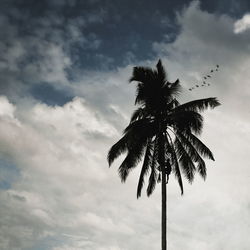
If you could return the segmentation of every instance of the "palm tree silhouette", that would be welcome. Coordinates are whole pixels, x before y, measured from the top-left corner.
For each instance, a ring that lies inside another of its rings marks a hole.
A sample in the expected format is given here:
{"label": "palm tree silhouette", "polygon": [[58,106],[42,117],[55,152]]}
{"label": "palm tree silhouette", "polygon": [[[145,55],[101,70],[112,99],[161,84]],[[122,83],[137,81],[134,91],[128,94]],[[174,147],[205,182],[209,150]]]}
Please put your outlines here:
{"label": "palm tree silhouette", "polygon": [[137,166],[139,162],[143,159],[137,190],[137,198],[141,197],[141,193],[144,183],[144,178],[149,175],[147,190],[147,195],[150,196],[154,190],[157,182],[161,182],[162,196],[162,250],[167,250],[166,211],[167,183],[172,170],[178,181],[181,191],[183,195],[183,185],[181,171],[191,184],[196,170],[205,180],[206,176],[206,165],[203,156],[214,160],[213,153],[196,137],[202,133],[203,118],[200,113],[209,107],[213,108],[221,104],[214,98],[210,98],[195,100],[181,105],[176,98],[181,91],[181,87],[178,79],[172,83],[167,80],[167,76],[160,59],[156,66],[156,70],[145,67],[134,67],[132,76],[129,82],[136,82],[137,86],[135,103],[138,107],[132,115],[129,125],[125,128],[123,137],[115,144],[111,148],[108,154],[109,167],[117,157],[124,153],[128,153],[118,169],[121,182],[125,182],[131,170]]}

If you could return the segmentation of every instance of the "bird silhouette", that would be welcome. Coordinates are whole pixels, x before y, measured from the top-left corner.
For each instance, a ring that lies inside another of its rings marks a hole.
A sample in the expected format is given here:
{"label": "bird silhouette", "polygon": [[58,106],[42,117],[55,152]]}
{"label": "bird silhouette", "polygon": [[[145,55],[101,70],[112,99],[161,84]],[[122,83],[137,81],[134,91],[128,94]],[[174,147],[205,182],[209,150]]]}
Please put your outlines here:
{"label": "bird silhouette", "polygon": [[210,83],[206,82],[208,78],[208,80],[209,80],[213,78],[213,74],[210,74],[216,72],[214,71],[219,71],[219,66],[217,63],[216,67],[214,67],[207,72],[208,73],[207,75],[203,75],[201,79],[201,82],[193,85],[192,87],[187,90],[191,91],[194,90],[196,88],[203,87],[207,87],[211,85]]}

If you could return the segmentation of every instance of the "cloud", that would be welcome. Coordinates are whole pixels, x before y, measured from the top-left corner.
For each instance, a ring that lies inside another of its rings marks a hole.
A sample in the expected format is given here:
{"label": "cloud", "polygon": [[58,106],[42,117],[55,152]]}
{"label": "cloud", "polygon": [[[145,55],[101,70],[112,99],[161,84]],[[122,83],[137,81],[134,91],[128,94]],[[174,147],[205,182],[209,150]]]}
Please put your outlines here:
{"label": "cloud", "polygon": [[[43,82],[50,82],[50,84],[59,85],[67,85],[69,82],[66,70],[70,68],[72,62],[64,48],[62,43],[57,43],[58,35],[57,31],[51,32],[55,35],[51,42],[42,36],[44,29],[38,26],[36,31],[40,35],[33,34],[29,36],[19,36],[18,31],[15,25],[11,24],[7,17],[3,17],[2,28],[7,29],[10,31],[5,35],[1,35],[0,51],[1,49],[1,65],[0,63],[1,81],[0,88],[2,94],[5,94],[13,98],[17,99],[18,96],[22,96],[29,86]],[[47,33],[43,35],[47,36]]]}
{"label": "cloud", "polygon": [[[243,173],[250,173],[246,166],[247,154],[250,148],[248,144],[249,136],[249,130],[246,125],[250,122],[248,113],[249,99],[249,74],[247,70],[250,62],[248,56],[249,48],[248,41],[250,36],[247,32],[238,37],[234,32],[234,26],[235,20],[225,15],[219,16],[201,10],[198,2],[193,2],[191,5],[178,14],[178,20],[180,27],[180,33],[174,42],[170,43],[165,42],[153,44],[153,48],[158,52],[158,56],[163,58],[163,62],[167,67],[171,79],[179,78],[184,87],[182,100],[184,101],[212,96],[217,96],[223,105],[216,110],[205,114],[205,126],[202,138],[213,151],[215,155],[216,162],[208,165],[215,168],[208,168],[208,178],[204,187],[199,181],[190,188],[185,185],[187,191],[184,198],[180,203],[180,211],[176,201],[168,208],[172,213],[172,220],[170,216],[169,237],[173,240],[169,242],[173,249],[218,249],[222,246],[228,249],[239,244],[241,249],[246,249],[249,242],[244,234],[248,231],[248,223],[243,222],[240,213],[249,216],[249,212],[246,191],[249,187],[247,179]],[[213,75],[210,81],[210,87],[197,88],[190,93],[187,89],[196,84],[202,82],[202,76],[214,69],[216,64],[220,65],[219,71]],[[230,229],[230,225],[237,225],[240,229],[236,234],[234,229]],[[183,205],[189,213],[183,215]],[[230,235],[235,235],[229,242],[226,238]],[[243,146],[244,150],[236,149]],[[226,214],[222,212],[226,208]],[[241,225],[237,224],[242,221]]]}
{"label": "cloud", "polygon": [[234,31],[236,34],[244,32],[250,28],[250,14],[245,14],[241,19],[237,20],[234,24]]}
{"label": "cloud", "polygon": [[[84,100],[78,97],[61,107],[57,106],[53,107],[43,104],[37,104],[29,109],[19,110],[22,108],[13,104],[3,95],[0,99],[0,105],[5,108],[0,117],[1,121],[0,130],[0,155],[6,159],[10,159],[20,171],[20,177],[13,182],[8,190],[0,192],[0,200],[5,205],[1,207],[0,213],[1,223],[1,249],[26,249],[33,246],[47,245],[49,249],[78,249],[82,247],[89,249],[126,249],[126,244],[123,239],[134,235],[141,230],[151,231],[144,224],[144,215],[148,213],[148,222],[152,217],[151,210],[146,208],[143,217],[139,212],[146,204],[147,200],[140,202],[138,209],[134,210],[134,215],[127,217],[127,212],[132,209],[133,205],[123,207],[115,204],[122,204],[131,194],[126,186],[121,186],[115,170],[109,172],[106,161],[107,145],[111,145],[113,138],[118,136],[117,131],[98,110],[92,110]],[[131,224],[137,216],[138,227],[132,228]],[[148,244],[145,237],[140,238],[143,244]],[[133,203],[137,203],[134,195]],[[121,187],[119,189],[113,188],[117,186]],[[52,237],[54,241],[50,241]]]}
{"label": "cloud", "polygon": [[[233,31],[234,23],[234,19],[225,15],[219,16],[200,10],[199,3],[195,1],[187,8],[178,14],[178,22],[181,28],[181,32],[174,42],[170,43],[165,42],[152,44],[154,49],[163,60],[172,79],[180,78],[181,82],[185,88],[186,94],[183,95],[185,101],[189,97],[195,97],[199,98],[206,96],[217,96],[223,102],[225,102],[228,109],[233,109],[235,114],[240,114],[247,111],[243,107],[248,100],[249,89],[248,84],[248,73],[247,68],[249,64],[249,57],[247,56],[250,49],[248,45],[249,34],[245,33],[238,37]],[[221,66],[218,72],[212,74],[210,81],[210,87],[197,89],[193,92],[186,91],[187,89],[203,81],[202,77],[210,72],[218,64]],[[235,99],[231,99],[234,92]],[[241,97],[236,100],[236,96]]]}
{"label": "cloud", "polygon": [[[1,93],[7,96],[13,101],[20,101],[24,95],[30,94],[29,98],[34,98],[28,90],[34,86],[44,83],[52,85],[55,89],[64,90],[70,88],[72,79],[76,69],[85,61],[84,57],[80,56],[80,52],[95,51],[101,46],[102,42],[100,38],[93,32],[88,32],[89,25],[93,25],[102,21],[98,19],[98,11],[90,12],[84,16],[77,16],[73,18],[67,19],[61,15],[47,11],[44,15],[35,17],[31,16],[28,11],[24,16],[19,9],[13,8],[8,8],[6,13],[1,13],[0,18],[1,22],[0,27],[2,31],[0,35],[1,40],[0,45],[0,89]],[[24,25],[17,25],[17,20]]]}
{"label": "cloud", "polygon": [[[50,107],[44,104],[38,104],[26,113],[20,121],[16,116],[18,111],[14,105],[9,102],[7,98],[2,96],[0,100],[0,104],[3,109],[0,116],[1,122],[0,145],[2,157],[10,158],[21,171],[21,176],[12,184],[10,189],[5,192],[1,192],[0,197],[5,206],[1,208],[1,225],[5,225],[1,231],[1,237],[6,238],[1,244],[1,249],[14,249],[18,247],[23,250],[31,245],[48,234],[52,234],[55,228],[67,231],[71,228],[80,228],[88,224],[89,229],[97,227],[96,220],[112,232],[121,228],[121,232],[128,230],[124,225],[116,225],[109,219],[96,214],[92,211],[88,213],[80,208],[86,202],[86,209],[88,209],[88,189],[92,181],[97,183],[107,178],[107,172],[103,166],[105,161],[98,150],[103,151],[103,146],[95,143],[94,136],[99,135],[104,141],[117,133],[116,129],[106,122],[104,118],[96,111],[92,112],[81,98],[76,98],[62,107]],[[72,207],[65,204],[76,204]],[[12,215],[17,220],[11,220]],[[15,211],[18,204],[19,209]]]}
{"label": "cloud", "polygon": [[[11,44],[13,52],[2,43],[2,48],[10,55],[4,67],[8,67],[8,82],[13,81],[14,86],[18,83],[19,63],[24,61],[25,55],[34,55],[27,49],[32,48],[40,55],[40,59],[34,59],[34,69],[26,72],[26,78],[33,85],[36,79],[47,81],[56,86],[58,81],[69,88],[74,98],[60,106],[54,106],[28,99],[24,102],[14,102],[7,96],[0,96],[0,155],[5,161],[9,160],[19,173],[15,179],[10,179],[9,187],[0,191],[0,248],[5,250],[40,249],[64,250],[68,249],[105,250],[160,249],[160,189],[158,185],[154,195],[148,199],[144,196],[136,201],[136,188],[138,176],[138,169],[132,173],[125,185],[121,184],[116,171],[119,161],[109,170],[106,160],[107,150],[121,135],[133,108],[135,86],[127,82],[132,70],[132,64],[115,70],[97,71],[77,70],[74,79],[69,81],[67,71],[74,61],[65,44],[60,43],[61,37],[59,29],[48,41],[44,39],[48,34],[46,28],[39,38],[22,39],[17,37],[15,27],[9,24],[6,17],[4,22],[11,30],[9,40],[18,42]],[[202,140],[211,148],[215,155],[216,162],[208,162],[208,177],[206,184],[197,177],[192,187],[185,182],[185,195],[181,198],[175,178],[171,178],[168,187],[168,229],[169,249],[192,249],[215,250],[223,248],[248,249],[250,241],[248,236],[249,198],[248,162],[249,142],[249,72],[249,36],[246,32],[239,36],[234,33],[235,20],[226,15],[220,16],[202,11],[196,1],[177,15],[181,31],[174,42],[165,41],[153,44],[153,49],[166,65],[170,80],[180,79],[183,86],[183,101],[217,95],[223,106],[205,114],[205,125]],[[212,77],[210,88],[196,89],[193,93],[187,90],[192,84],[201,80],[203,74],[217,64],[221,65],[219,72]],[[154,66],[158,58],[152,60],[136,62],[140,65]],[[51,31],[55,21],[44,20],[44,25]],[[73,30],[73,40],[86,38]],[[64,21],[58,19],[59,24]]]}
{"label": "cloud", "polygon": [[15,106],[9,102],[9,100],[4,96],[0,96],[0,103],[1,107],[0,114],[1,117],[5,117],[14,118]]}

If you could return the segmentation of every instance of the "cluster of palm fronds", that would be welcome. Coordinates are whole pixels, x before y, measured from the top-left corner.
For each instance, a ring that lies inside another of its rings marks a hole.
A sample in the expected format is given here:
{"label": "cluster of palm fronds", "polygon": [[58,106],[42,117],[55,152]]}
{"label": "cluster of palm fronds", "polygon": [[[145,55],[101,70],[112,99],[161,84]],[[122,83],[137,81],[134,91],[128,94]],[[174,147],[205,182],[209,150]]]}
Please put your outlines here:
{"label": "cluster of palm fronds", "polygon": [[[183,185],[181,171],[189,181],[192,182],[196,171],[204,178],[206,177],[206,165],[203,156],[214,160],[212,153],[196,136],[201,134],[203,123],[203,119],[200,113],[209,107],[213,108],[220,105],[216,98],[209,98],[192,101],[184,104],[180,104],[177,99],[178,95],[182,89],[178,79],[174,82],[169,82],[165,71],[160,60],[154,69],[143,67],[134,67],[133,74],[130,80],[137,83],[137,88],[135,104],[139,106],[132,115],[130,122],[124,131],[124,135],[117,143],[112,146],[108,154],[108,158],[109,166],[120,154],[127,153],[118,170],[121,179],[123,183],[132,169],[136,167],[141,160],[143,161],[137,189],[137,197],[141,196],[141,191],[144,184],[145,177],[149,175],[147,191],[147,196],[152,193],[158,180],[161,181],[159,175],[164,170],[168,178],[172,170],[177,180],[183,194]],[[171,169],[167,166],[170,165]]]}
{"label": "cluster of palm fronds", "polygon": [[207,81],[210,80],[215,72],[219,71],[219,65],[217,64],[215,68],[210,70],[210,72],[206,74],[202,77],[202,83],[200,83],[196,84],[187,90],[191,91],[195,89],[195,88],[204,87],[210,86],[210,84],[212,84]]}

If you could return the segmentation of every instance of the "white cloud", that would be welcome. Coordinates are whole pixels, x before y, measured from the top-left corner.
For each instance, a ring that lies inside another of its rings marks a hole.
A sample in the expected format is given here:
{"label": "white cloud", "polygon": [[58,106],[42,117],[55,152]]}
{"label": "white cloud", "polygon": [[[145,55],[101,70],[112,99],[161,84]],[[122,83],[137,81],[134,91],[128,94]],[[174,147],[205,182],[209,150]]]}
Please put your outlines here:
{"label": "white cloud", "polygon": [[[234,248],[247,249],[249,241],[246,235],[249,230],[249,224],[242,218],[249,217],[249,202],[247,196],[249,171],[247,167],[247,153],[250,149],[248,143],[249,139],[249,101],[250,89],[248,80],[250,76],[248,70],[250,62],[248,57],[249,51],[249,34],[243,33],[241,37],[234,34],[234,20],[226,15],[220,16],[205,12],[200,9],[198,2],[194,2],[179,15],[178,20],[181,27],[181,32],[173,43],[154,43],[154,49],[159,52],[159,57],[163,57],[163,61],[169,70],[171,79],[179,77],[184,86],[183,97],[184,101],[212,96],[217,96],[223,105],[212,112],[207,112],[204,131],[202,138],[215,154],[216,163],[208,163],[208,178],[205,184],[197,180],[192,187],[185,185],[186,193],[181,201],[176,201],[176,197],[170,195],[170,205],[169,210],[171,214],[169,227],[170,246],[174,249],[207,249]],[[187,89],[202,81],[202,76],[209,73],[216,64],[220,65],[219,71],[213,74],[209,87],[197,88],[190,93]],[[239,230],[232,229],[230,225],[235,225]]]}
{"label": "white cloud", "polygon": [[[133,236],[142,230],[150,231],[148,226],[143,223],[156,217],[150,208],[145,208],[148,200],[141,200],[138,204],[134,195],[135,182],[131,182],[132,190],[124,185],[120,185],[115,169],[109,171],[106,159],[107,149],[113,142],[113,138],[117,136],[117,131],[97,110],[93,111],[81,98],[76,98],[62,107],[50,107],[44,104],[37,104],[30,109],[22,110],[9,102],[6,97],[1,97],[1,105],[9,107],[1,116],[0,131],[0,155],[12,161],[20,171],[20,175],[11,188],[0,193],[0,202],[6,204],[0,208],[0,225],[6,225],[1,227],[0,249],[26,249],[42,242],[46,243],[52,249],[79,249],[83,247],[87,249],[127,249],[126,243],[122,239]],[[146,235],[139,239],[144,246],[148,244]],[[127,202],[132,194],[134,198],[132,204],[128,206]],[[138,226],[132,227],[136,218]],[[130,216],[126,213],[130,210],[134,212]],[[56,239],[52,243],[48,243],[50,238]],[[139,205],[137,209],[133,208],[135,204]],[[147,219],[143,218],[146,213]],[[144,213],[139,212],[143,209]]]}
{"label": "white cloud", "polygon": [[9,100],[4,96],[0,96],[0,107],[1,105],[0,113],[0,117],[5,117],[14,118],[14,116],[15,106],[9,102]]}
{"label": "white cloud", "polygon": [[237,20],[234,24],[234,31],[236,34],[241,33],[249,29],[250,27],[250,14],[245,14],[241,19]]}
{"label": "white cloud", "polygon": [[[107,137],[113,136],[117,134],[117,131],[104,120],[96,110],[92,110],[87,105],[84,99],[76,97],[71,102],[67,103],[62,107],[59,106],[51,107],[44,104],[39,104],[35,105],[32,111],[32,116],[36,124],[42,123],[46,126],[50,126],[54,127],[56,133],[62,134],[71,138],[72,138],[72,133],[75,133],[76,138],[79,134],[79,133],[100,134]],[[76,127],[80,128],[76,131],[74,131]],[[55,123],[57,125],[55,128]]]}
{"label": "white cloud", "polygon": [[[97,225],[86,223],[83,203],[88,202],[87,191],[92,182],[99,183],[107,178],[107,166],[105,158],[101,153],[104,147],[95,143],[93,139],[97,134],[107,139],[117,133],[116,129],[105,121],[96,111],[92,113],[81,98],[77,98],[61,107],[50,107],[43,104],[38,104],[31,109],[22,120],[18,120],[14,114],[15,106],[8,101],[6,97],[0,97],[1,113],[0,117],[1,121],[0,146],[2,156],[9,157],[20,170],[21,175],[16,183],[12,183],[13,187],[5,193],[1,193],[0,200],[6,204],[6,209],[0,209],[2,223],[8,227],[3,229],[1,236],[8,231],[8,236],[2,244],[0,249],[14,249],[13,242],[20,242],[25,241],[29,244],[20,245],[20,249],[24,249],[44,235],[45,229],[52,233],[54,228],[60,229],[76,227],[80,228],[87,224],[90,228]],[[112,221],[96,215],[98,220],[110,223],[111,231],[117,230]],[[13,225],[10,217],[17,215],[17,221]],[[16,209],[16,204],[19,204],[18,215]],[[72,202],[75,206],[71,207]]]}
{"label": "white cloud", "polygon": [[[160,193],[159,186],[150,200],[144,197],[137,201],[135,195],[138,173],[138,169],[130,177],[125,185],[121,185],[116,170],[118,163],[108,170],[106,159],[107,150],[119,137],[122,130],[126,125],[132,109],[134,94],[134,84],[126,84],[132,70],[132,65],[109,72],[86,72],[72,87],[75,94],[84,98],[78,97],[61,107],[53,107],[40,103],[29,106],[14,105],[4,96],[0,97],[0,155],[12,161],[20,171],[20,175],[10,189],[0,191],[0,198],[0,248],[6,250],[37,248],[44,243],[48,249],[59,250],[97,249],[104,250],[160,249]],[[204,133],[202,138],[215,154],[216,162],[208,162],[208,178],[205,183],[198,178],[192,186],[185,183],[185,195],[181,197],[175,180],[171,178],[168,187],[168,229],[169,249],[192,249],[214,250],[236,248],[244,250],[249,249],[249,201],[248,197],[249,183],[248,157],[249,147],[249,99],[250,91],[248,83],[249,75],[249,41],[247,32],[238,37],[234,32],[234,20],[227,16],[216,16],[201,10],[196,1],[177,16],[182,30],[173,43],[155,43],[154,48],[162,59],[170,75],[170,81],[179,77],[184,86],[183,100],[195,99],[208,96],[218,96],[222,103],[221,107],[206,114]],[[211,87],[188,92],[187,88],[195,82],[200,81],[203,74],[216,64],[220,64],[220,70],[211,80]],[[62,48],[52,45],[51,51],[55,58],[51,62],[60,65],[55,70],[58,79],[64,80],[64,64],[70,66],[70,58],[64,62],[64,52]],[[153,66],[156,62],[146,61],[139,64]],[[46,54],[47,70],[50,63]],[[47,74],[52,82],[54,76]],[[20,58],[23,53],[16,53]]]}

